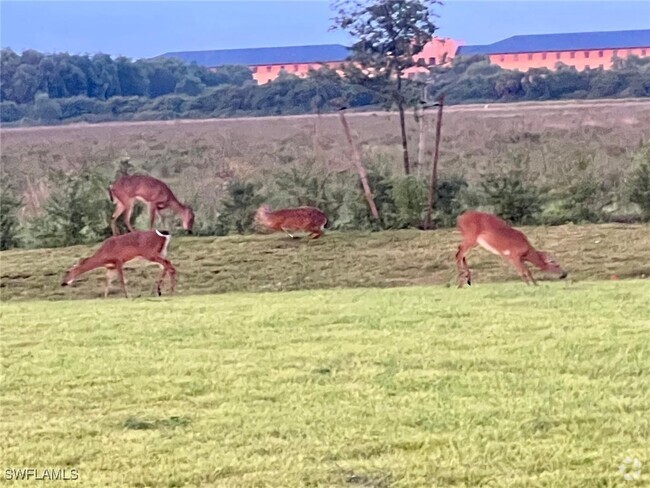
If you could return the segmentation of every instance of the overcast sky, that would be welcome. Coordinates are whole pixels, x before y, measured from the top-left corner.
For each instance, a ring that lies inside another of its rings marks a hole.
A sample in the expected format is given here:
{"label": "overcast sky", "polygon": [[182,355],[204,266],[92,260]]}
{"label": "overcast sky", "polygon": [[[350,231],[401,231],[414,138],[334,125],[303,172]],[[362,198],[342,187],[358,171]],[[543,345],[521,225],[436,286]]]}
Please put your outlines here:
{"label": "overcast sky", "polygon": [[[1,0],[0,5],[0,38],[2,47],[9,47],[20,53],[27,48],[45,52],[94,53],[101,52],[134,58],[151,57],[170,51],[197,50],[335,43],[349,43],[347,37],[342,32],[328,32],[333,14],[328,1],[143,1],[139,2],[97,1],[13,1]],[[650,0],[634,1],[560,1],[556,0],[478,1],[448,0],[439,9],[439,35],[463,40],[468,44],[491,43],[513,35],[521,34],[640,29],[650,29]]]}

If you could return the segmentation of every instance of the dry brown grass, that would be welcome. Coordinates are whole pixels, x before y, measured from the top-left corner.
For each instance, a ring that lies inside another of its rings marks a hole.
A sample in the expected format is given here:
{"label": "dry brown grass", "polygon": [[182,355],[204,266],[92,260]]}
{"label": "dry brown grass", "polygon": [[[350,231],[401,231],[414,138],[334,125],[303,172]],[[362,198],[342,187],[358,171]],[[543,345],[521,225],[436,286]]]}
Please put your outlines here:
{"label": "dry brown grass", "polygon": [[[132,122],[11,129],[2,129],[2,167],[7,179],[16,185],[30,204],[38,205],[47,191],[39,186],[50,168],[72,169],[90,166],[101,168],[112,174],[119,158],[129,156],[134,166],[170,182],[182,198],[192,198],[205,203],[219,200],[227,181],[236,176],[246,180],[260,177],[261,172],[294,162],[298,164],[313,158],[330,172],[350,169],[350,160],[337,115],[333,115],[173,121],[169,122]],[[471,181],[482,173],[519,164],[538,178],[564,181],[579,171],[589,171],[601,178],[622,178],[630,165],[629,152],[650,139],[650,100],[563,102],[455,106],[446,108],[440,164],[442,174],[460,174]],[[397,117],[395,113],[361,113],[349,115],[350,124],[366,160],[401,166]],[[413,157],[417,154],[417,130],[413,116],[408,116],[408,130]],[[433,133],[434,110],[429,113],[429,134]],[[430,164],[432,141],[430,136],[425,163]]]}

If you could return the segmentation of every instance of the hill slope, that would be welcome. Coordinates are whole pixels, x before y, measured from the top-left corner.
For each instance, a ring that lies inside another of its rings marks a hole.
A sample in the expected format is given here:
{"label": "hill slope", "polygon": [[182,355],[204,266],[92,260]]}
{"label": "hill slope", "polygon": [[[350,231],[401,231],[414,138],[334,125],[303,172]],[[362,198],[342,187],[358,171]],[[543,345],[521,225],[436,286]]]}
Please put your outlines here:
{"label": "hill slope", "polygon": [[[452,229],[427,232],[405,230],[374,233],[329,233],[317,241],[291,240],[284,235],[216,237],[203,238],[173,237],[168,255],[178,270],[178,293],[183,295],[243,291],[270,291],[343,287],[388,287],[410,285],[455,285],[455,264],[453,258],[460,237]],[[650,225],[608,225],[533,227],[524,229],[534,245],[555,255],[561,264],[569,270],[569,281],[580,280],[609,279],[614,274],[621,278],[650,277]],[[65,271],[81,257],[87,256],[96,246],[77,246],[63,249],[22,250],[2,252],[1,257],[0,287],[2,299],[64,299],[97,297],[102,294],[104,272],[97,270],[83,277],[69,289],[58,286]],[[474,250],[468,258],[476,286],[483,286],[495,281],[520,280],[514,270],[483,250]],[[150,296],[159,271],[157,267],[136,262],[127,266],[126,275],[131,296]],[[119,296],[119,290],[115,289],[113,294]]]}

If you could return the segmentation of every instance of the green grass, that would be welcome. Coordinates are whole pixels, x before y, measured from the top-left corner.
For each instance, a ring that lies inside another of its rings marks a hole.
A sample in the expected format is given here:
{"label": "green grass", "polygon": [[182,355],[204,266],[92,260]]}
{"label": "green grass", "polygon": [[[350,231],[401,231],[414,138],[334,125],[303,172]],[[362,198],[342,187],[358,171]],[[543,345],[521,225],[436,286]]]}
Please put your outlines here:
{"label": "green grass", "polygon": [[[241,293],[137,300],[18,301],[2,304],[2,467],[78,467],[80,486],[265,486],[274,487],[341,486],[570,487],[647,486],[650,475],[650,284],[648,279],[604,282],[553,282],[530,288],[518,283],[485,284],[461,290],[436,286],[383,289],[372,288],[247,294]],[[626,483],[617,467],[627,455],[642,461],[643,479]]]}
{"label": "green grass", "polygon": [[[460,235],[452,229],[429,232],[406,230],[374,233],[332,232],[315,241],[292,240],[283,235],[190,238],[172,237],[168,256],[178,269],[178,293],[182,295],[216,293],[236,291],[278,291],[343,287],[389,287],[411,285],[455,285],[455,268],[454,257]],[[615,274],[619,279],[650,277],[650,225],[632,225],[612,224],[524,228],[532,243],[540,249],[550,251],[569,272],[569,279],[575,281],[609,279]],[[0,293],[3,300],[18,299],[64,299],[103,297],[104,270],[98,270],[81,277],[72,287],[62,288],[58,286],[66,270],[80,258],[89,255],[97,245],[52,249],[7,251],[0,254]],[[495,281],[520,280],[515,270],[497,257],[483,250],[473,250],[468,259],[476,286],[483,286]],[[152,295],[154,281],[159,275],[158,267],[137,261],[127,266],[126,275],[129,292],[135,297]],[[538,272],[533,271],[541,279],[556,279]],[[113,296],[122,296],[116,282]]]}

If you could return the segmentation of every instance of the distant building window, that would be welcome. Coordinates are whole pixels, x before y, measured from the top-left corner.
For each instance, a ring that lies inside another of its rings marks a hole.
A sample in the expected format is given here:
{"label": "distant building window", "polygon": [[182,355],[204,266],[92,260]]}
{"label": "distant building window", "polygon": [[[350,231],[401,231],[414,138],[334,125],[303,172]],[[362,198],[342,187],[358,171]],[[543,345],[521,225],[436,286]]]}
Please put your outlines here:
{"label": "distant building window", "polygon": [[299,69],[299,65],[295,64],[297,65],[294,65],[294,72],[297,72]]}
{"label": "distant building window", "polygon": [[556,59],[561,59],[561,52],[557,52],[556,55]]}
{"label": "distant building window", "polygon": [[587,58],[589,58],[590,53],[588,52],[590,51],[585,51],[584,53],[584,57]]}
{"label": "distant building window", "polygon": [[575,52],[570,52],[570,58],[573,59],[575,58]]}
{"label": "distant building window", "polygon": [[427,64],[431,65],[435,65],[436,63],[436,58],[434,57],[430,57],[429,59],[429,63]]}
{"label": "distant building window", "polygon": [[533,54],[528,54],[528,60],[533,60]]}
{"label": "distant building window", "polygon": [[632,54],[632,50],[630,48],[629,50],[628,48],[627,53],[628,56]]}
{"label": "distant building window", "polygon": [[249,69],[251,69],[252,73],[257,73],[258,68],[255,66],[253,66]]}
{"label": "distant building window", "polygon": [[505,57],[504,55],[500,55],[499,59],[500,59],[501,62],[504,62],[505,61]]}
{"label": "distant building window", "polygon": [[286,67],[283,65],[281,65],[280,69],[283,70],[285,70]]}
{"label": "distant building window", "polygon": [[547,58],[547,53],[542,53],[541,57],[542,57],[543,60],[546,60]]}
{"label": "distant building window", "polygon": [[604,56],[604,52],[602,50],[598,52],[598,56],[602,58]]}
{"label": "distant building window", "polygon": [[647,56],[646,55],[647,50],[646,49],[642,49],[641,51],[641,55],[643,56]]}
{"label": "distant building window", "polygon": [[271,72],[272,68],[271,66],[267,66],[266,69],[267,72]]}
{"label": "distant building window", "polygon": [[518,54],[514,54],[513,56],[513,60],[516,61],[518,61]]}

